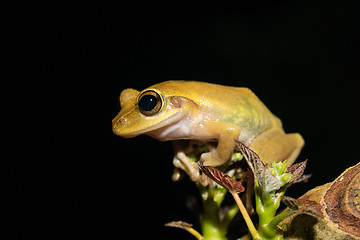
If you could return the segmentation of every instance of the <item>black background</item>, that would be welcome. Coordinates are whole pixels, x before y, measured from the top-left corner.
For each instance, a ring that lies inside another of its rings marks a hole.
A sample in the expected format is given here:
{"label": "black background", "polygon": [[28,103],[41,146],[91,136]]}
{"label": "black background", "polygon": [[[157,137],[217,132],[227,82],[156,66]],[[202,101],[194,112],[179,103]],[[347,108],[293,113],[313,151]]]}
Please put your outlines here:
{"label": "black background", "polygon": [[90,238],[115,239],[131,235],[134,240],[152,236],[158,239],[183,239],[191,237],[183,231],[163,227],[164,222],[182,220],[198,224],[184,203],[186,194],[197,195],[194,186],[186,180],[180,183],[172,183],[172,150],[170,142],[159,142],[143,136],[132,139],[122,139],[111,132],[111,120],[119,110],[118,97],[122,89],[130,87],[140,90],[152,84],[171,79],[182,79],[204,81],[228,85],[249,87],[281,119],[287,132],[300,132],[307,143],[299,159],[309,159],[306,173],[314,173],[309,182],[289,189],[287,195],[298,197],[315,186],[331,181],[344,170],[358,162],[359,110],[358,92],[360,4],[354,1],[286,1],[269,3],[255,2],[240,5],[200,3],[186,3],[177,0],[170,3],[125,1],[116,4],[79,2],[63,3],[49,2],[37,3],[29,2],[5,7],[6,56],[4,83],[2,89],[2,126],[1,137],[7,141],[2,144],[0,167],[1,187],[1,233],[12,239],[86,239]]}

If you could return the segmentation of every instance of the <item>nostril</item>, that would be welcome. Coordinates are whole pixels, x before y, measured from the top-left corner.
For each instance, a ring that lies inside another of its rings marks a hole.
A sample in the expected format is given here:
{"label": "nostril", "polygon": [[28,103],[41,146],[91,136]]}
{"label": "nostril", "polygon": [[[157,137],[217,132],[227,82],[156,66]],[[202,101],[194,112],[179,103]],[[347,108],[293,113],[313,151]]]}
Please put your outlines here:
{"label": "nostril", "polygon": [[126,120],[126,119],[122,117],[118,118],[114,118],[112,121],[113,127],[116,127],[116,125],[121,124],[127,121]]}

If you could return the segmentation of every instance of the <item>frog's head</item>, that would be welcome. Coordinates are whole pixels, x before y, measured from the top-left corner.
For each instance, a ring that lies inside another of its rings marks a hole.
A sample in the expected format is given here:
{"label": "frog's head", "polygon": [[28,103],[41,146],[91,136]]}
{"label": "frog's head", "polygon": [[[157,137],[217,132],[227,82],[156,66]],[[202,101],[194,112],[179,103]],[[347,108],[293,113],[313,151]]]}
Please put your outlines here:
{"label": "frog's head", "polygon": [[157,130],[161,130],[161,128],[172,126],[177,123],[192,112],[195,106],[194,102],[184,97],[174,95],[164,89],[158,89],[153,86],[140,92],[133,89],[126,89],[122,91],[120,98],[121,110],[113,120],[112,125],[113,132],[117,135],[122,137],[129,138],[144,134],[148,134],[150,135]]}

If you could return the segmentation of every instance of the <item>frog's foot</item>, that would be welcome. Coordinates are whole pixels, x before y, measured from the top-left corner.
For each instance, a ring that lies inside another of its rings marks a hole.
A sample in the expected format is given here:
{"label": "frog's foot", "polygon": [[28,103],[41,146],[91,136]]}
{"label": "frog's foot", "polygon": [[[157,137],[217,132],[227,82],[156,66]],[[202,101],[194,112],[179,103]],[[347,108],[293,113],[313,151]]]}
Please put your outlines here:
{"label": "frog's foot", "polygon": [[200,160],[203,164],[205,166],[212,166],[214,167],[222,165],[224,162],[224,161],[216,156],[215,151],[210,151],[212,152],[209,152],[201,154]]}
{"label": "frog's foot", "polygon": [[[187,173],[191,180],[195,182],[195,181],[199,180],[200,174],[200,172],[198,166],[195,162],[190,161],[186,155],[182,152],[179,152],[175,154],[173,161],[174,166],[183,170]],[[173,176],[172,178],[176,180],[180,178],[177,175],[178,173],[179,175],[178,171],[175,171]]]}

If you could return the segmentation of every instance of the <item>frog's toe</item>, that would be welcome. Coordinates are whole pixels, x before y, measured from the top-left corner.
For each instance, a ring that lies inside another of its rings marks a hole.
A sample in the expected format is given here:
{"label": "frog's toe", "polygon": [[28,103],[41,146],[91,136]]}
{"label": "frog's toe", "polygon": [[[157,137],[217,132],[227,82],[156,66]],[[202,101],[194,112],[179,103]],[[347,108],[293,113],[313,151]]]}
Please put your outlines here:
{"label": "frog's toe", "polygon": [[180,152],[178,153],[177,153],[173,160],[173,162],[174,166],[183,170],[186,172],[192,181],[197,181],[199,178],[200,174],[198,166],[193,162],[190,161],[184,153]]}
{"label": "frog's toe", "polygon": [[184,175],[183,172],[181,172],[179,168],[175,167],[173,172],[172,179],[175,183],[176,182],[182,179],[183,175]]}
{"label": "frog's toe", "polygon": [[205,187],[209,186],[209,185],[211,181],[205,174],[201,174],[200,177],[199,181],[203,187]]}

